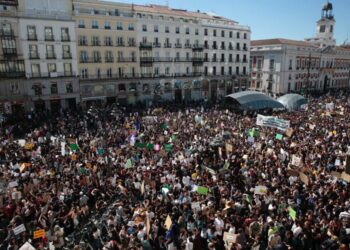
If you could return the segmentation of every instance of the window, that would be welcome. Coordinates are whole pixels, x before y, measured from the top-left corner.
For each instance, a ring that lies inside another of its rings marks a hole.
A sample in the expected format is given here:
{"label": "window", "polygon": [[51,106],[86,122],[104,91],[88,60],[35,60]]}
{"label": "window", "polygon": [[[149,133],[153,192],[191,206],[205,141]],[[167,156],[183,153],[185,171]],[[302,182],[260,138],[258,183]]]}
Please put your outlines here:
{"label": "window", "polygon": [[66,92],[69,93],[73,93],[73,86],[71,82],[67,82],[66,85]]}
{"label": "window", "polygon": [[195,35],[199,35],[199,29],[197,27],[195,30]]}
{"label": "window", "polygon": [[88,54],[87,51],[80,51],[80,62],[83,62],[81,63],[87,62],[88,58]]}
{"label": "window", "polygon": [[28,40],[37,40],[36,29],[36,27],[34,26],[27,26],[27,30]]}
{"label": "window", "polygon": [[84,20],[79,20],[78,25],[79,28],[85,28],[85,24]]}
{"label": "window", "polygon": [[215,29],[213,31],[213,36],[216,37],[217,33]]}
{"label": "window", "polygon": [[46,54],[47,52],[46,57],[48,59],[55,59],[56,57],[54,50],[54,46],[52,45],[46,45]]}
{"label": "window", "polygon": [[154,75],[158,76],[159,74],[159,67],[155,67],[154,70]]}
{"label": "window", "polygon": [[165,33],[169,33],[169,26],[165,26]]}
{"label": "window", "polygon": [[110,22],[109,21],[105,21],[105,26],[104,24],[105,29],[109,29],[107,30],[111,29]]}
{"label": "window", "polygon": [[229,33],[229,37],[232,38],[233,36],[233,32],[231,30]]}
{"label": "window", "polygon": [[98,29],[98,24],[97,20],[93,20],[92,23],[92,28],[94,29]]}
{"label": "window", "polygon": [[64,41],[70,41],[69,32],[69,28],[61,28],[61,40]]}
{"label": "window", "polygon": [[33,64],[31,65],[32,75],[34,77],[40,77],[41,73],[40,75],[40,65],[38,64]]}
{"label": "window", "polygon": [[207,36],[208,36],[208,29],[204,29],[204,35]]}
{"label": "window", "polygon": [[113,45],[111,37],[105,37],[105,45],[108,46],[112,46]]}
{"label": "window", "polygon": [[[117,22],[117,30],[123,30],[123,23],[121,22]],[[133,24],[130,24],[129,25],[129,31],[130,29],[130,25],[132,25],[132,29],[133,28]]]}
{"label": "window", "polygon": [[274,69],[274,63],[275,65],[274,59],[270,59],[269,63],[269,67],[270,69]]}
{"label": "window", "polygon": [[58,94],[58,92],[57,83],[52,83],[51,86],[50,90],[51,88],[51,94]]}
{"label": "window", "polygon": [[244,35],[244,39],[247,39],[247,33],[244,33],[243,37]]}
{"label": "window", "polygon": [[64,63],[64,75],[67,76],[72,76],[72,64],[70,63]]}
{"label": "window", "polygon": [[189,33],[190,35],[190,30],[187,26],[186,31],[187,36]]}
{"label": "window", "polygon": [[224,67],[221,67],[221,75],[225,75],[225,72]]}
{"label": "window", "polygon": [[289,70],[292,70],[292,66],[293,60],[291,58],[289,61]]}
{"label": "window", "polygon": [[225,31],[223,29],[221,32],[221,36],[224,37],[225,37]]}
{"label": "window", "polygon": [[100,41],[98,36],[93,36],[92,39],[92,45],[95,46],[100,46]]}
{"label": "window", "polygon": [[333,33],[333,25],[331,25],[330,28],[330,33]]}
{"label": "window", "polygon": [[239,72],[239,67],[236,67],[236,75],[240,75],[239,74],[240,70]]}
{"label": "window", "polygon": [[29,45],[29,55],[30,59],[37,59],[39,58],[37,45]]}
{"label": "window", "polygon": [[42,94],[42,90],[43,86],[42,88],[41,84],[33,84],[32,89],[34,90],[34,94],[37,96],[41,96]]}
{"label": "window", "polygon": [[176,27],[175,32],[177,34],[181,33],[180,32],[180,28],[178,27]]}
{"label": "window", "polygon": [[69,59],[71,58],[70,47],[69,45],[63,45],[62,48],[63,53],[62,57],[65,58]]}
{"label": "window", "polygon": [[107,77],[111,78],[112,76],[112,68],[108,68],[107,71]]}
{"label": "window", "polygon": [[147,30],[147,26],[148,25],[144,24],[142,26],[142,31],[146,32]]}
{"label": "window", "polygon": [[136,45],[135,40],[134,38],[128,38],[128,44],[131,48],[132,47]]}
{"label": "window", "polygon": [[189,75],[190,73],[190,68],[188,67],[186,67],[186,74]]}
{"label": "window", "polygon": [[133,31],[134,29],[134,24],[133,23],[129,23],[128,28],[129,31]]}
{"label": "window", "polygon": [[95,63],[97,63],[101,62],[101,58],[100,53],[99,51],[93,51],[93,58]]}
{"label": "window", "polygon": [[123,37],[117,37],[117,46],[124,46],[124,44]]}
{"label": "window", "polygon": [[325,32],[326,26],[325,25],[321,25],[320,28],[320,33],[324,33]]}
{"label": "window", "polygon": [[171,68],[167,67],[165,69],[165,74],[168,75],[170,74],[170,69]]}
{"label": "window", "polygon": [[48,41],[53,41],[54,39],[52,27],[45,27],[44,31],[45,33],[45,40]]}
{"label": "window", "polygon": [[158,25],[154,25],[154,32],[158,32]]}
{"label": "window", "polygon": [[84,68],[86,69],[82,69],[81,72],[81,76],[83,79],[87,79],[88,77],[88,69]]}
{"label": "window", "polygon": [[56,71],[56,64],[54,63],[49,63],[48,66],[48,72],[51,73],[55,73]]}

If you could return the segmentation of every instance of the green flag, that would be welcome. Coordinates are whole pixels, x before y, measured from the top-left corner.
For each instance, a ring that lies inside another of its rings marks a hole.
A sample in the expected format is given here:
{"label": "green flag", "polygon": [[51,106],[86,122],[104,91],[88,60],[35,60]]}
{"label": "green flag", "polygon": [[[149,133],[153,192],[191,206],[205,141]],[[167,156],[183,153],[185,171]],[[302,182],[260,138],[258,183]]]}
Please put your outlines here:
{"label": "green flag", "polygon": [[276,134],[276,137],[274,137],[278,140],[282,140],[283,136],[282,134]]}
{"label": "green flag", "polygon": [[293,220],[294,222],[296,219],[296,212],[293,208],[289,207],[288,206],[289,215]]}
{"label": "green flag", "polygon": [[163,146],[166,152],[171,152],[172,150],[173,145],[171,144],[164,144]]}
{"label": "green flag", "polygon": [[125,168],[132,168],[132,162],[130,158],[129,158],[126,163],[125,166]]}
{"label": "green flag", "polygon": [[103,148],[98,148],[97,152],[98,152],[99,155],[103,155]]}
{"label": "green flag", "polygon": [[201,194],[202,195],[207,195],[208,193],[208,188],[207,187],[199,186],[197,188],[197,193]]}
{"label": "green flag", "polygon": [[147,149],[149,150],[153,150],[154,148],[154,144],[150,143],[147,144]]}
{"label": "green flag", "polygon": [[277,233],[278,232],[278,228],[277,227],[273,227],[269,229],[268,232],[268,236],[270,236]]}
{"label": "green flag", "polygon": [[246,194],[245,196],[245,200],[250,204],[252,204],[253,199],[251,195]]}
{"label": "green flag", "polygon": [[161,124],[163,125],[161,126],[164,130],[168,128],[167,123],[165,121]]}
{"label": "green flag", "polygon": [[172,142],[174,142],[176,139],[176,135],[172,135],[171,140],[172,138]]}
{"label": "green flag", "polygon": [[72,151],[77,150],[78,150],[78,145],[76,144],[71,144],[70,147]]}
{"label": "green flag", "polygon": [[250,129],[248,132],[248,135],[251,137],[258,137],[259,135],[259,131],[254,129]]}
{"label": "green flag", "polygon": [[140,142],[136,142],[135,145],[137,147],[141,148],[145,148],[145,144]]}

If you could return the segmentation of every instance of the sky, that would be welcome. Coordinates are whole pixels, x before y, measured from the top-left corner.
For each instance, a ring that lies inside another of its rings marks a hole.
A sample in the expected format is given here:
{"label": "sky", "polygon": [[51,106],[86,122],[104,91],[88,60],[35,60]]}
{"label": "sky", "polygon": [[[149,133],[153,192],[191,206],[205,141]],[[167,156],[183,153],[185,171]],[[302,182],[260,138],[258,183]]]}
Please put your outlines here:
{"label": "sky", "polygon": [[[316,30],[316,22],[321,18],[321,10],[326,0],[106,0],[109,1],[122,2],[138,4],[158,4],[165,5],[169,4],[171,8],[187,9],[192,11],[213,12],[219,15],[236,21],[240,24],[250,26],[252,31],[252,40],[274,38],[282,38],[300,40],[307,38],[314,37]],[[349,36],[348,42],[350,42],[350,0],[329,0],[333,5],[333,12],[336,22],[334,33],[338,44],[342,44]]]}

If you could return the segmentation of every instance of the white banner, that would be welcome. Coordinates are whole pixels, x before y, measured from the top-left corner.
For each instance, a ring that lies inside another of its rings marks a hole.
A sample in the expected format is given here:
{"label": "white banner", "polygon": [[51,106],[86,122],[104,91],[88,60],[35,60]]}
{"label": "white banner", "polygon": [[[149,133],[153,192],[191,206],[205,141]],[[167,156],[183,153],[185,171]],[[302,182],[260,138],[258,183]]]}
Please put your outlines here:
{"label": "white banner", "polygon": [[279,117],[269,116],[265,116],[258,114],[257,118],[256,125],[270,127],[279,129],[284,131],[288,129],[290,126],[290,121],[281,119],[277,118]]}

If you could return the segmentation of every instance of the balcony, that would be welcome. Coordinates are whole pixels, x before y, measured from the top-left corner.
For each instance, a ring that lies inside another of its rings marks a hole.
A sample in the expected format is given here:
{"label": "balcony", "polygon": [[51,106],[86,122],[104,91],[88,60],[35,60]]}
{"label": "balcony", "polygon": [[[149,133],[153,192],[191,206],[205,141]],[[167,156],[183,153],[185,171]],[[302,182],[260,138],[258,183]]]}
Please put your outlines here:
{"label": "balcony", "polygon": [[228,46],[229,51],[230,50],[233,50],[234,49],[233,46]]}
{"label": "balcony", "polygon": [[136,60],[137,62],[136,57],[129,57],[125,58],[123,57],[119,57],[118,59],[117,57],[117,62],[136,62]]}
{"label": "balcony", "polygon": [[102,61],[101,57],[94,57],[93,59],[93,63],[101,63]]}
{"label": "balcony", "polygon": [[209,62],[209,59],[208,58],[204,58],[203,61],[205,62]]}
{"label": "balcony", "polygon": [[178,43],[175,43],[175,48],[182,48],[182,44]]}
{"label": "balcony", "polygon": [[158,48],[162,47],[161,46],[161,44],[159,43],[153,43],[153,47]]}
{"label": "balcony", "polygon": [[93,24],[92,29],[98,29],[99,27],[95,25],[94,26]]}
{"label": "balcony", "polygon": [[73,72],[71,71],[65,71],[64,74],[65,77],[72,77],[73,76]]}
{"label": "balcony", "polygon": [[219,47],[216,45],[212,45],[212,49],[217,49]]}
{"label": "balcony", "polygon": [[239,46],[237,46],[236,49],[238,51],[240,51],[241,50]]}
{"label": "balcony", "polygon": [[92,46],[101,46],[101,44],[99,40],[93,40],[92,42]]}
{"label": "balcony", "polygon": [[24,69],[23,71],[21,71],[8,69],[4,72],[1,72],[0,70],[0,78],[15,78],[24,77],[25,75]]}
{"label": "balcony", "polygon": [[231,58],[229,58],[228,62],[233,63],[233,59]]}
{"label": "balcony", "polygon": [[114,58],[112,57],[105,57],[105,63],[113,63],[114,62]]}
{"label": "balcony", "polygon": [[184,47],[186,49],[191,49],[192,48],[191,44],[185,44]]}
{"label": "balcony", "polygon": [[218,61],[217,58],[212,58],[212,62],[217,62]]}
{"label": "balcony", "polygon": [[203,65],[204,59],[202,58],[192,58],[192,62],[194,66],[196,66]]}
{"label": "balcony", "polygon": [[240,59],[236,59],[235,61],[236,63],[240,63],[242,61]]}
{"label": "balcony", "polygon": [[164,48],[172,48],[172,44],[170,43],[164,43]]}
{"label": "balcony", "polygon": [[61,41],[64,42],[70,42],[70,36],[68,35],[63,35],[65,36],[61,36]]}
{"label": "balcony", "polygon": [[248,63],[248,60],[247,59],[243,59],[243,63]]}
{"label": "balcony", "polygon": [[134,42],[129,42],[128,45],[130,47],[136,47],[136,43]]}
{"label": "balcony", "polygon": [[141,56],[140,61],[141,66],[152,66],[153,62],[153,58],[151,57],[142,57]]}
{"label": "balcony", "polygon": [[157,57],[152,59],[154,60],[152,61],[157,62],[173,62],[173,58],[169,57],[159,58],[161,57]]}
{"label": "balcony", "polygon": [[208,44],[204,44],[204,49],[209,49],[209,45]]}
{"label": "balcony", "polygon": [[14,31],[11,29],[5,29],[7,30],[3,29],[0,29],[0,37],[14,37],[15,35],[14,36]]}
{"label": "balcony", "polygon": [[72,54],[69,52],[65,52],[62,54],[62,58],[65,59],[72,59]]}
{"label": "balcony", "polygon": [[88,44],[86,40],[79,40],[79,46],[88,46]]}
{"label": "balcony", "polygon": [[54,36],[52,35],[45,35],[45,41],[54,41]]}
{"label": "balcony", "polygon": [[105,46],[113,46],[113,42],[109,40],[110,41],[105,41],[105,44],[104,42]]}
{"label": "balcony", "polygon": [[151,50],[152,48],[152,43],[144,42],[140,42],[140,44],[139,48],[142,49],[147,49]]}
{"label": "balcony", "polygon": [[174,58],[174,62],[192,62],[192,59],[190,58]]}
{"label": "balcony", "polygon": [[17,54],[17,49],[15,48],[5,48],[1,49],[3,50],[3,55],[6,56],[16,56]]}
{"label": "balcony", "polygon": [[269,71],[274,71],[275,70],[274,66],[270,66],[269,69]]}
{"label": "balcony", "polygon": [[221,50],[226,50],[226,46],[221,46],[221,48],[220,46]]}
{"label": "balcony", "polygon": [[221,58],[220,61],[221,62],[225,62],[225,58]]}
{"label": "balcony", "polygon": [[36,59],[40,59],[40,56],[38,52],[30,52],[29,55],[29,59],[33,59],[32,60]]}
{"label": "balcony", "polygon": [[79,23],[78,28],[85,28],[85,24],[80,24]]}
{"label": "balcony", "polygon": [[46,53],[46,59],[56,59],[56,54],[53,52],[48,52],[50,53]]}
{"label": "balcony", "polygon": [[28,34],[27,36],[27,40],[30,41],[37,41],[37,35],[35,34]]}
{"label": "balcony", "polygon": [[125,45],[125,43],[121,41],[117,42],[116,46],[119,47],[124,47]]}

